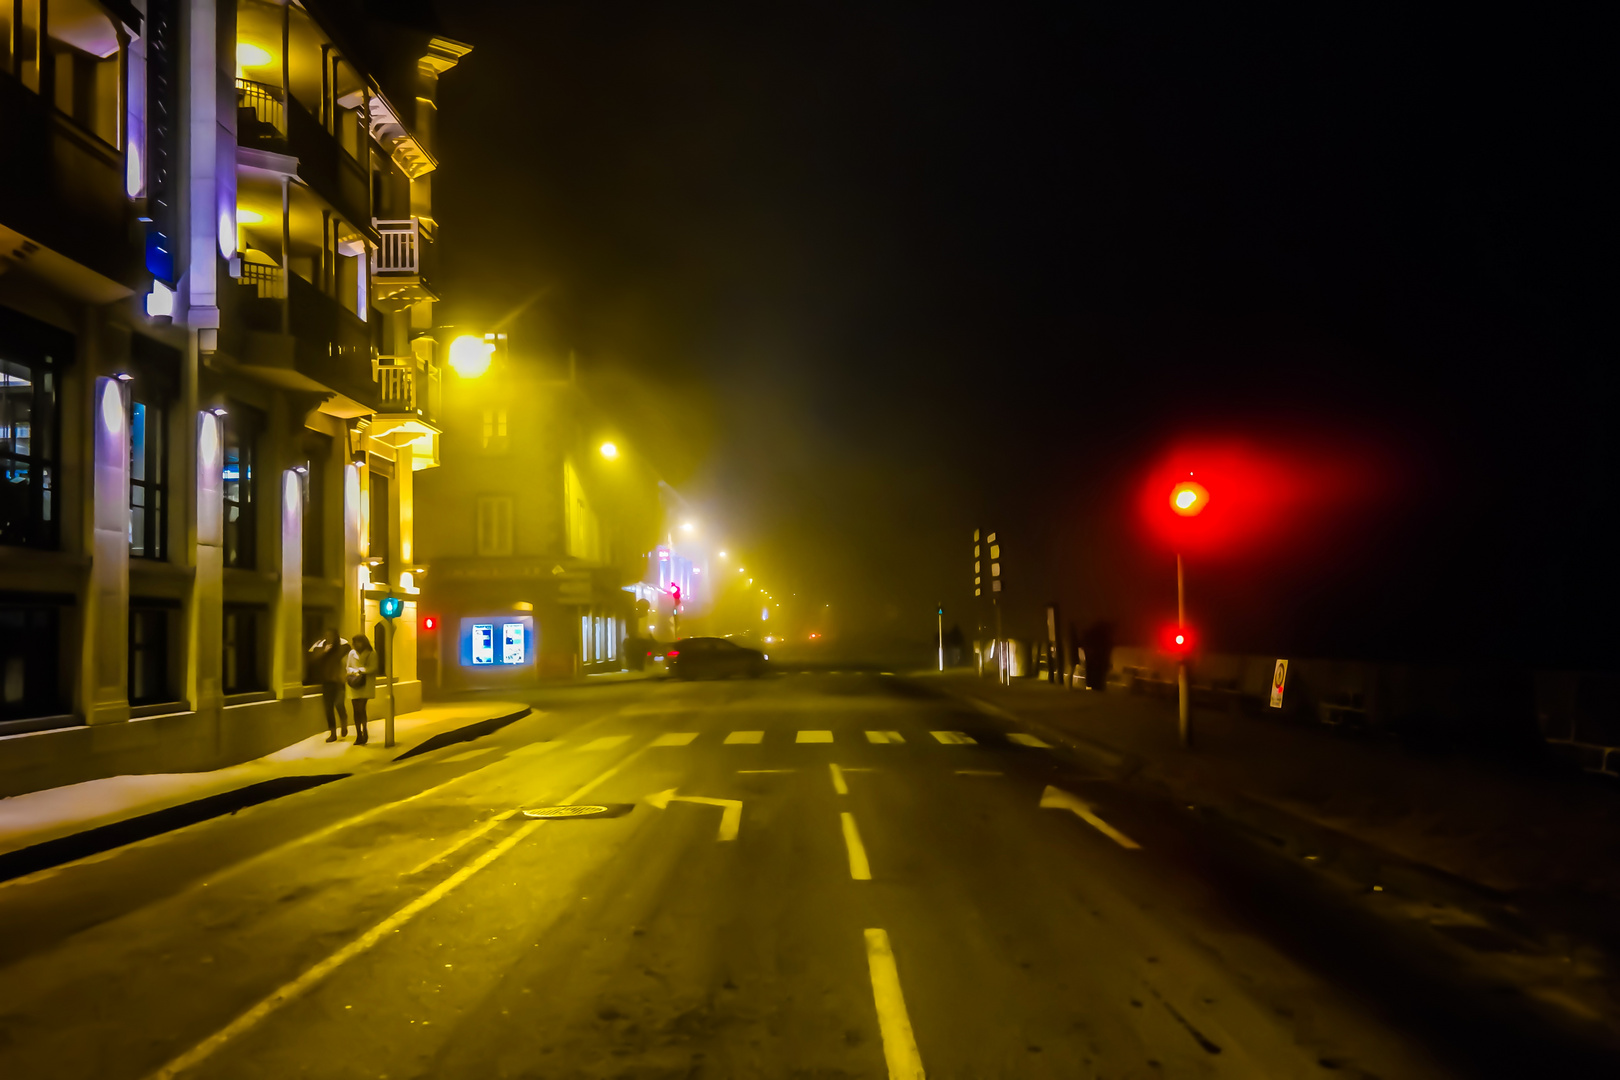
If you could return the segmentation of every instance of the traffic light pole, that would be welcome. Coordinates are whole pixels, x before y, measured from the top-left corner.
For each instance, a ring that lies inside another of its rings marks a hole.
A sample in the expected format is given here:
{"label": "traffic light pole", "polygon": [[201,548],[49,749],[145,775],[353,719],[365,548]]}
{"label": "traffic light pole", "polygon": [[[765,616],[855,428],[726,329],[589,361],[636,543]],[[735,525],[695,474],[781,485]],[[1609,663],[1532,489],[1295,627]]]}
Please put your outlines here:
{"label": "traffic light pole", "polygon": [[[1190,746],[1190,717],[1188,680],[1184,654],[1178,657],[1179,719],[1179,739],[1182,747]],[[1184,597],[1184,576],[1182,555],[1177,552],[1177,564],[1178,628],[1186,628]]]}

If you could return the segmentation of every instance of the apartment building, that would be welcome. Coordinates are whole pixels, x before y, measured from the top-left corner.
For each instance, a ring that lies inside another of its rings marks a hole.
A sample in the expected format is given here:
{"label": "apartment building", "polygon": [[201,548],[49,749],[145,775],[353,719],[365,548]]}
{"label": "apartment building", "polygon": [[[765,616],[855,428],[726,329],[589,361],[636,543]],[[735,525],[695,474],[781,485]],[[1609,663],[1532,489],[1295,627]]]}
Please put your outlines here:
{"label": "apartment building", "polygon": [[392,691],[402,712],[421,700],[415,665],[414,477],[439,465],[439,361],[433,342],[433,172],[438,80],[470,51],[423,25],[377,17],[394,9],[352,0],[15,0],[0,7],[0,468],[0,795],[120,773],[203,769],[265,753],[324,726],[306,674],[307,645],[327,627],[375,633],[381,596],[403,596]]}

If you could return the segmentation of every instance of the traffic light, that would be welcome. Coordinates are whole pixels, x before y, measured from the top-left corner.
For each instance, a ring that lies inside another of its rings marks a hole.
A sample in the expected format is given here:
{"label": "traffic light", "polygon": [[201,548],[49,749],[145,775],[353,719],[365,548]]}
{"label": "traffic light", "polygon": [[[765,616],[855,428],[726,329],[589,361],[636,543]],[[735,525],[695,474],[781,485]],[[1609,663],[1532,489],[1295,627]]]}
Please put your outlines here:
{"label": "traffic light", "polygon": [[1173,511],[1182,517],[1192,517],[1202,512],[1209,502],[1209,493],[1203,486],[1190,479],[1174,485],[1170,495],[1170,504]]}
{"label": "traffic light", "polygon": [[403,611],[403,599],[395,596],[385,596],[379,602],[379,610],[382,617],[390,621],[398,617]]}
{"label": "traffic light", "polygon": [[437,616],[427,615],[422,618],[421,623],[421,628],[426,631],[432,631],[436,629],[438,624]]}
{"label": "traffic light", "polygon": [[1184,659],[1194,650],[1197,640],[1192,627],[1172,624],[1163,628],[1161,632],[1161,646],[1165,651],[1179,660]]}
{"label": "traffic light", "polygon": [[672,598],[674,606],[678,608],[681,602],[681,590],[678,584],[672,583],[669,588],[669,593]]}

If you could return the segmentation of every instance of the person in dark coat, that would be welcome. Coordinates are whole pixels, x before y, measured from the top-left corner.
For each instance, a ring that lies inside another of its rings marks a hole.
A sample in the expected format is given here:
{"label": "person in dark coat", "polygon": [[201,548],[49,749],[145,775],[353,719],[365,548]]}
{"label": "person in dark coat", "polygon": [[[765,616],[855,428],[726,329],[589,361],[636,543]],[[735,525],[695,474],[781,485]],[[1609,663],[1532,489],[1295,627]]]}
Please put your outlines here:
{"label": "person in dark coat", "polygon": [[367,710],[370,702],[375,698],[377,677],[380,672],[380,662],[367,636],[358,633],[353,640],[352,647],[345,660],[345,676],[356,728],[355,745],[365,745],[369,739]]}
{"label": "person in dark coat", "polygon": [[329,730],[328,742],[336,741],[340,736],[347,736],[348,721],[345,706],[345,659],[350,649],[350,643],[339,635],[335,629],[328,627],[322,637],[310,649],[315,677],[321,687],[324,713]]}

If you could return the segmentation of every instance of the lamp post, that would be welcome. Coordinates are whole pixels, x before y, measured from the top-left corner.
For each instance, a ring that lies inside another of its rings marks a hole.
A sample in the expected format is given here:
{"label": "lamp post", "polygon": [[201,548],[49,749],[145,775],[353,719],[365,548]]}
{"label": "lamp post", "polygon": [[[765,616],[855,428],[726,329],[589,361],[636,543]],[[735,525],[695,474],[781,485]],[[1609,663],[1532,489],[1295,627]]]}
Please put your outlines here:
{"label": "lamp post", "polygon": [[395,619],[403,612],[403,598],[389,594],[379,600],[379,612],[385,621],[387,639],[385,647],[385,658],[386,668],[389,678],[389,696],[385,730],[385,747],[392,748],[395,744],[395,733],[396,697],[398,681],[394,666],[394,657]]}
{"label": "lamp post", "polygon": [[942,604],[937,606],[938,628],[938,670],[942,673],[944,669],[943,654],[943,627],[942,623],[943,611]]}

